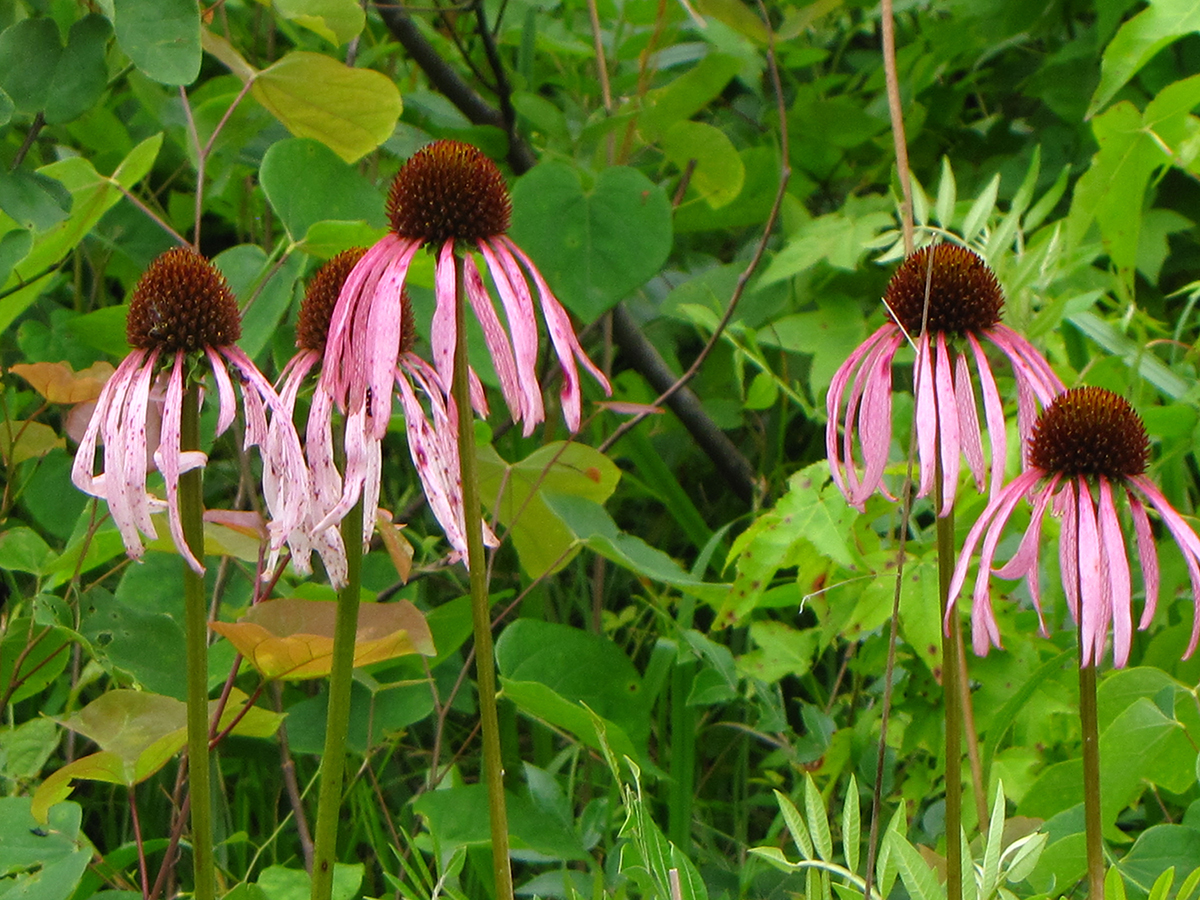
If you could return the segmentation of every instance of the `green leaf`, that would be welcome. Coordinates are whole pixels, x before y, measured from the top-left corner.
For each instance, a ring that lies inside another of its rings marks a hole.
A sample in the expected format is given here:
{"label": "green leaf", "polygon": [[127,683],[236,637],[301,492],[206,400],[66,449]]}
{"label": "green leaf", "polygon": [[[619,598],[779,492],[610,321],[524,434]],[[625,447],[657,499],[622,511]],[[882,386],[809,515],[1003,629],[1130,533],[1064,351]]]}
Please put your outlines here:
{"label": "green leaf", "polygon": [[529,576],[534,578],[562,569],[578,551],[577,536],[546,503],[551,495],[578,496],[599,504],[605,502],[615,489],[621,473],[611,460],[594,449],[574,442],[556,442],[540,448],[515,464],[507,464],[491,446],[481,447],[478,453],[481,498],[486,506],[509,531],[523,568]]}
{"label": "green leaf", "polygon": [[943,156],[942,161],[942,167],[938,191],[934,211],[935,221],[944,228],[950,228],[952,224],[957,196],[957,187],[953,171],[948,157]]}
{"label": "green leaf", "polygon": [[70,319],[66,325],[73,335],[86,345],[116,357],[122,357],[130,351],[127,339],[127,304],[120,304],[99,309]]}
{"label": "green leaf", "polygon": [[786,826],[803,859],[810,860],[815,858],[813,843],[809,834],[809,830],[801,815],[789,798],[777,790],[773,790],[783,816]]}
{"label": "green leaf", "polygon": [[1135,701],[1100,734],[1100,749],[1103,776],[1101,793],[1103,820],[1106,825],[1115,821],[1118,813],[1137,797],[1149,782],[1176,793],[1187,790],[1195,781],[1195,766],[1197,755],[1181,723],[1165,716],[1152,700],[1143,697]]}
{"label": "green leaf", "polygon": [[53,560],[54,554],[48,544],[32,529],[25,527],[15,527],[0,534],[0,568],[12,571],[26,572],[38,575],[43,574],[47,565]]}
{"label": "green leaf", "polygon": [[348,163],[355,162],[391,137],[402,108],[399,91],[390,79],[376,71],[348,67],[332,57],[309,52],[293,52],[254,76],[251,94],[295,136],[315,139],[326,145]]}
{"label": "green leaf", "polygon": [[117,43],[138,69],[151,79],[165,85],[179,86],[191,84],[198,77],[202,56],[200,6],[196,0],[112,0]]}
{"label": "green leaf", "polygon": [[44,114],[47,124],[58,124],[73,121],[95,107],[107,87],[108,73],[105,57],[111,30],[108,20],[97,14],[90,14],[72,24],[66,46],[58,59],[53,78],[48,89]]}
{"label": "green leaf", "polygon": [[719,604],[727,592],[727,586],[705,582],[689,574],[671,557],[634,536],[621,531],[602,506],[586,498],[561,494],[548,494],[545,499],[548,506],[584,546],[629,570],[648,579],[675,586],[684,592],[710,603]]}
{"label": "green leaf", "polygon": [[901,878],[911,897],[915,900],[942,900],[936,876],[917,850],[898,832],[890,831],[885,839],[889,844],[898,866]]}
{"label": "green leaf", "polygon": [[326,220],[361,221],[380,228],[387,224],[382,194],[365,178],[322,143],[309,139],[288,139],[273,143],[264,155],[259,171],[259,180],[265,194],[294,242],[303,239],[315,224]]}
{"label": "green leaf", "polygon": [[971,241],[982,231],[995,207],[1000,184],[1000,177],[998,173],[991,180],[984,190],[973,203],[964,221],[962,232],[964,240]]}
{"label": "green leaf", "polygon": [[851,774],[847,787],[842,816],[842,832],[843,852],[846,862],[847,868],[854,872],[858,872],[860,851],[861,826],[858,787],[855,775]]}
{"label": "green leaf", "polygon": [[1193,0],[1153,0],[1149,7],[1124,23],[1105,49],[1102,60],[1100,81],[1087,110],[1086,117],[1090,118],[1106,106],[1123,86],[1162,49],[1176,40],[1200,29],[1200,4]]}
{"label": "green leaf", "polygon": [[580,172],[562,162],[541,163],[516,182],[512,190],[513,214],[510,235],[533,259],[561,302],[587,323],[593,321],[658,272],[668,256],[672,244],[671,207],[665,193],[635,168],[615,167],[602,170],[591,187],[585,189]]}
{"label": "green leaf", "polygon": [[8,696],[11,689],[10,702],[16,703],[40,693],[60,676],[70,659],[71,633],[67,629],[55,626],[40,626],[30,619],[18,619],[8,623],[5,637],[0,642],[0,698]]}
{"label": "green leaf", "polygon": [[365,23],[365,15],[361,4],[354,0],[274,0],[275,9],[284,17],[314,32],[338,47],[346,44],[361,32]]}
{"label": "green leaf", "polygon": [[783,622],[769,621],[755,621],[750,624],[750,636],[758,648],[741,656],[737,662],[740,670],[768,684],[773,684],[788,676],[802,677],[810,672],[819,642],[819,633],[814,629],[797,630]]}
{"label": "green leaf", "polygon": [[[609,639],[563,625],[529,619],[519,619],[507,627],[496,642],[496,659],[500,674],[511,682],[540,683],[571,704],[582,704],[599,716],[619,726],[639,750],[639,757],[644,753],[650,725],[640,677],[630,660],[618,646]],[[578,706],[575,722],[587,712]]]}
{"label": "green leaf", "polygon": [[1119,864],[1120,873],[1141,891],[1150,891],[1157,879],[1170,869],[1180,872],[1190,872],[1200,859],[1200,831],[1182,825],[1170,824],[1161,824],[1150,827],[1140,834],[1134,845]]}
{"label": "green leaf", "polygon": [[0,32],[0,86],[11,100],[18,112],[31,115],[41,110],[45,105],[62,49],[58,30],[53,20],[47,17],[24,18]]}
{"label": "green leaf", "polygon": [[714,209],[727,205],[740,194],[745,180],[745,170],[742,160],[732,142],[721,130],[701,122],[683,121],[675,124],[666,131],[660,142],[664,154],[682,173],[694,162],[689,185]]}
{"label": "green leaf", "polygon": [[280,266],[266,255],[259,246],[245,244],[233,247],[221,253],[212,260],[226,277],[243,310],[241,347],[253,360],[267,346],[293,299],[297,279],[304,264],[304,258],[297,254],[290,255]]}
{"label": "green leaf", "polygon": [[638,119],[639,127],[649,140],[655,140],[675,124],[688,120],[717,97],[742,66],[738,57],[720,53],[708,53],[693,67],[664,87],[648,92]]}
{"label": "green leaf", "polygon": [[[311,878],[303,869],[291,869],[278,865],[272,865],[263,870],[256,882],[266,900],[307,900],[311,894]],[[362,864],[351,864],[335,863],[332,881],[331,900],[351,900],[359,893],[365,868]]]}
{"label": "green leaf", "polygon": [[832,861],[832,840],[827,816],[825,811],[823,799],[810,774],[805,773],[805,806],[811,833],[813,838],[814,848],[820,859],[827,861]]}
{"label": "green leaf", "polygon": [[756,334],[759,345],[779,347],[789,352],[808,354],[813,356],[808,382],[812,396],[819,397],[825,394],[837,370],[865,338],[865,323],[856,306],[848,309],[842,298],[817,299],[817,310],[791,314],[776,320],[758,330]]}
{"label": "green leaf", "polygon": [[833,267],[845,271],[855,271],[870,242],[882,231],[893,224],[892,213],[880,211],[867,211],[861,216],[848,215],[845,211],[834,212],[810,221],[795,232],[784,247],[771,261],[760,280],[760,285],[768,285],[794,276],[824,262]]}
{"label": "green leaf", "polygon": [[13,115],[16,110],[15,105],[12,99],[4,89],[0,86],[0,126],[7,125],[11,120]]}
{"label": "green leaf", "polygon": [[80,829],[82,810],[78,803],[60,803],[50,810],[48,823],[39,823],[32,814],[30,797],[5,797],[0,799],[0,878],[4,879],[4,894],[13,900],[67,900],[74,892],[95,850]]}
{"label": "green leaf", "polygon": [[42,174],[19,169],[10,171],[6,169],[0,172],[0,208],[23,228],[41,234],[64,220],[69,214],[72,204],[72,198],[61,182]]}
{"label": "green leaf", "polygon": [[162,134],[155,134],[135,147],[111,176],[100,175],[88,161],[80,157],[69,158],[41,168],[38,172],[63,183],[72,195],[71,216],[37,237],[29,253],[13,269],[3,289],[16,289],[6,295],[0,289],[0,332],[40,296],[48,279],[46,270],[54,267],[88,234],[100,219],[122,196],[117,185],[130,189],[148,173],[162,144]]}
{"label": "green leaf", "polygon": [[1174,866],[1170,866],[1161,873],[1154,883],[1149,893],[1147,900],[1167,900],[1169,892],[1173,884],[1175,871]]}

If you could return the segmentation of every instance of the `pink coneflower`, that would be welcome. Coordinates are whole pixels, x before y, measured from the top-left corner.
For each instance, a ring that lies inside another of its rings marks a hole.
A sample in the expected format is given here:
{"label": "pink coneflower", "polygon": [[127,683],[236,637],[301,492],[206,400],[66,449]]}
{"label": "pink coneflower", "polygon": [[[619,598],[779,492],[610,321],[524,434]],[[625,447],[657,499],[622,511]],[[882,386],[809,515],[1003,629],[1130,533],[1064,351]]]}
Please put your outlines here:
{"label": "pink coneflower", "polygon": [[[127,340],[133,349],[105,385],[75,457],[71,480],[83,491],[106,500],[129,555],[137,560],[144,551],[142,537],[157,538],[150,511],[166,506],[173,543],[194,571],[202,574],[204,567],[189,549],[183,535],[178,494],[180,474],[205,465],[208,456],[199,450],[181,451],[182,402],[191,363],[204,361],[212,371],[220,403],[216,432],[219,437],[231,424],[237,411],[231,370],[240,386],[246,420],[245,446],[260,446],[266,475],[276,487],[275,518],[270,524],[271,545],[277,549],[304,518],[309,484],[296,431],[279,430],[277,438],[269,442],[265,405],[278,412],[279,401],[269,382],[234,342],[240,337],[240,315],[235,298],[220,272],[206,259],[187,247],[169,250],[153,261],[134,288],[128,309]],[[166,504],[146,492],[148,413],[156,381],[163,382],[161,437],[152,459],[163,476],[166,489]],[[93,475],[98,438],[103,442],[103,472]]]}
{"label": "pink coneflower", "polygon": [[[930,493],[940,464],[943,503],[938,515],[946,515],[953,506],[960,468],[960,455],[965,457],[980,491],[985,483],[985,463],[974,381],[977,377],[985,415],[991,463],[990,493],[994,497],[1002,483],[1007,447],[1003,407],[981,337],[1001,350],[1010,361],[1017,383],[1020,434],[1027,436],[1036,412],[1035,399],[1043,408],[1063,387],[1043,358],[1024,338],[1000,322],[1004,296],[993,273],[977,254],[954,244],[938,244],[909,255],[889,281],[883,300],[891,319],[868,338],[836,372],[827,394],[827,452],[833,478],[852,505],[860,509],[874,492],[881,489],[892,435],[892,363],[904,341],[915,341],[915,422],[920,469],[917,497]],[[854,456],[856,432],[863,464],[861,476]],[[927,292],[929,298],[927,323],[922,328]],[[839,448],[838,425],[844,429]]]}
{"label": "pink coneflower", "polygon": [[[1132,633],[1131,575],[1116,495],[1123,487],[1136,539],[1146,598],[1138,627],[1145,629],[1155,613],[1159,584],[1157,554],[1145,503],[1156,510],[1182,552],[1191,577],[1194,598],[1200,606],[1200,539],[1145,475],[1149,446],[1142,422],[1127,400],[1097,386],[1069,390],[1055,399],[1039,418],[1029,444],[1028,468],[991,500],[967,537],[950,585],[950,610],[962,587],[976,546],[983,540],[972,604],[973,645],[977,654],[985,655],[990,645],[1002,646],[988,590],[988,578],[993,574],[1005,579],[1024,578],[1041,622],[1038,564],[1042,522],[1047,509],[1062,520],[1059,551],[1062,580],[1069,611],[1081,630],[1081,666],[1095,665],[1101,657],[1111,623],[1115,666],[1124,666],[1129,656]],[[1000,568],[991,567],[1004,527],[1022,497],[1030,496],[1033,506],[1030,523],[1014,556]],[[1200,637],[1200,619],[1196,618],[1186,655],[1192,654]]]}
{"label": "pink coneflower", "polygon": [[568,427],[577,431],[581,420],[581,393],[576,360],[608,391],[608,381],[583,352],[565,312],[530,259],[507,235],[512,205],[504,180],[494,163],[472,145],[443,139],[423,148],[404,165],[391,185],[387,206],[392,231],[368,251],[346,280],[331,322],[322,386],[350,416],[364,415],[375,438],[382,438],[390,415],[391,393],[402,327],[401,293],[410,263],[418,250],[426,246],[437,252],[435,283],[436,304],[431,336],[434,366],[443,385],[450,385],[455,343],[455,248],[477,252],[483,258],[504,310],[507,328],[501,322],[472,253],[468,252],[464,261],[468,298],[482,328],[507,406],[528,435],[545,416],[536,370],[539,342],[530,278],[536,287],[537,297],[562,372],[561,404]]}
{"label": "pink coneflower", "polygon": [[[401,326],[394,382],[402,403],[410,452],[429,504],[455,550],[464,554],[466,548],[456,436],[458,424],[457,410],[433,368],[411,350],[416,337],[408,294],[402,291],[400,310]],[[364,518],[364,544],[370,537],[380,490],[381,442],[370,433],[365,418],[349,418],[346,430],[347,473],[356,480],[347,491],[334,463],[330,395],[321,390],[315,391],[307,425],[307,451],[314,496],[309,530],[335,587],[346,581],[345,551],[338,529],[319,525],[341,519],[361,494],[367,514]],[[350,272],[367,251],[355,247],[336,256],[318,271],[307,288],[297,324],[297,354],[285,368],[280,398],[290,412],[305,378],[321,361],[326,347],[330,320],[340,291]],[[302,530],[292,537],[293,560],[303,555],[303,572],[307,537]],[[495,545],[495,537],[484,524],[485,540]],[[418,393],[424,397],[433,415],[428,416]]]}

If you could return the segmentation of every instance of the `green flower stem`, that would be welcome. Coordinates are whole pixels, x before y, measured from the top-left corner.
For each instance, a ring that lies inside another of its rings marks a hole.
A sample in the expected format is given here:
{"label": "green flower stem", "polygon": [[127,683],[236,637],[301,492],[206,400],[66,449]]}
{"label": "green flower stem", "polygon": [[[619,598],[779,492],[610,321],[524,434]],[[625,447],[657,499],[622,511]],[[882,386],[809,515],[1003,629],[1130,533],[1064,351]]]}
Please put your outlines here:
{"label": "green flower stem", "polygon": [[354,655],[360,601],[364,511],[361,498],[340,524],[347,560],[347,583],[338,593],[329,689],[325,739],[321,765],[321,779],[315,828],[311,900],[331,900],[338,828],[342,800],[346,749],[349,724]]}
{"label": "green flower stem", "polygon": [[1095,665],[1081,666],[1079,670],[1080,686],[1080,716],[1083,735],[1083,768],[1086,848],[1087,852],[1088,892],[1090,900],[1104,900],[1105,865],[1102,835],[1102,818],[1100,806],[1100,763],[1096,688],[1097,682]]}
{"label": "green flower stem", "polygon": [[[196,900],[215,900],[216,892],[213,843],[209,750],[207,637],[208,606],[204,578],[183,562],[186,639],[188,763],[191,829]],[[186,544],[196,558],[202,561],[204,554],[202,480],[202,469],[198,467],[180,475],[178,487],[181,523]],[[181,451],[199,450],[199,407],[200,385],[193,383],[184,392],[181,416]]]}
{"label": "green flower stem", "polygon": [[[945,722],[945,766],[946,800],[945,817],[947,856],[947,900],[962,900],[962,703],[960,683],[960,622],[956,614],[950,621],[950,634],[942,637],[942,676]],[[947,515],[937,519],[937,536],[940,610],[942,623],[946,621],[949,587],[955,563],[954,517],[952,508]],[[935,504],[939,510],[942,504],[941,487],[936,492]],[[942,484],[939,471],[935,476],[937,485]]]}
{"label": "green flower stem", "polygon": [[465,324],[463,262],[457,259],[455,327],[456,333],[452,391],[459,418],[458,439],[475,647],[475,655],[484,762],[484,775],[487,788],[491,829],[495,891],[496,900],[513,900],[513,888],[509,857],[508,832],[496,697],[493,644],[486,572],[486,561],[480,524],[482,516],[480,500],[472,412],[469,393],[469,373]]}

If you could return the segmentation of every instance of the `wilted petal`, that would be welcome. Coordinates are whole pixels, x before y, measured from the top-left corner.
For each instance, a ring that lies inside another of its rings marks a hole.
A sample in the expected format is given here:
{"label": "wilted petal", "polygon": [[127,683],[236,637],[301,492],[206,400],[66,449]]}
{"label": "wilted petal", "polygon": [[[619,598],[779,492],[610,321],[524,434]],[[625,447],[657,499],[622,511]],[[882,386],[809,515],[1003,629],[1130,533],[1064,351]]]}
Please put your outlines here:
{"label": "wilted petal", "polygon": [[173,540],[177,549],[191,568],[199,574],[204,574],[205,568],[192,552],[184,535],[180,511],[178,491],[181,471],[181,417],[184,389],[183,354],[177,352],[168,383],[164,408],[162,439],[159,450],[155,455],[155,461],[163,475],[166,488],[168,511],[168,519]]}
{"label": "wilted petal", "polygon": [[[518,369],[508,337],[499,319],[473,259],[469,256],[464,263],[464,273],[467,293],[477,320],[480,324],[505,401],[515,421],[524,422],[524,433],[527,437],[541,418],[541,403],[539,394],[536,407],[527,407]],[[448,386],[453,372],[437,370],[441,381]]]}
{"label": "wilted petal", "polygon": [[[484,258],[504,308],[511,340],[522,401],[522,408],[526,435],[530,434],[535,424],[544,419],[544,409],[537,375],[538,333],[532,298],[524,278],[516,261],[498,240],[494,251],[487,241],[479,241],[479,250]],[[576,400],[579,393],[574,363],[568,354],[570,373],[564,368],[564,378],[574,382]]]}

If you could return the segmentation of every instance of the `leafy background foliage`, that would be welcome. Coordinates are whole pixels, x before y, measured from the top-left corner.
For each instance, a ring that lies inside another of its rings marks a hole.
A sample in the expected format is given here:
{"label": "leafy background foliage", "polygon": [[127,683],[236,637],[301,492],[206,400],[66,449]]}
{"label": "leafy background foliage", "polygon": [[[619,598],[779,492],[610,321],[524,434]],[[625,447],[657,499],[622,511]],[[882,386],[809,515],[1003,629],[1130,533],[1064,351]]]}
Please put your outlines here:
{"label": "leafy background foliage", "polygon": [[[495,421],[481,456],[491,511],[507,533],[493,572],[513,846],[524,891],[543,896],[661,896],[667,867],[681,869],[688,896],[773,897],[831,888],[785,860],[816,832],[810,854],[833,854],[826,806],[845,861],[860,860],[857,808],[873,784],[897,523],[891,505],[877,497],[862,516],[847,508],[823,468],[824,393],[838,364],[884,316],[877,301],[900,246],[876,3],[853,0],[768,5],[783,97],[767,79],[768,30],[752,7],[723,0],[598,2],[596,30],[580,0],[512,0],[420,11],[344,0],[230,0],[201,8],[192,0],[20,0],[0,7],[0,357],[3,368],[0,661],[0,804],[0,891],[58,899],[135,887],[136,856],[125,793],[133,783],[150,855],[166,845],[176,762],[157,752],[153,773],[127,745],[121,771],[83,782],[38,825],[28,798],[56,772],[94,752],[89,740],[63,727],[88,704],[132,687],[179,699],[183,691],[179,568],[165,541],[132,566],[111,524],[70,485],[71,428],[93,367],[124,354],[123,301],[144,266],[184,235],[217,261],[244,306],[243,347],[272,375],[290,357],[298,296],[319,262],[382,234],[385,186],[406,157],[431,138],[469,139],[505,165],[513,190],[513,227],[613,374],[617,401],[651,403],[712,335],[766,226],[784,162],[792,171],[767,251],[714,349],[682,397],[601,452],[624,413],[600,406],[572,446],[560,425],[526,439]],[[988,256],[1007,292],[1009,322],[1041,344],[1066,382],[1103,385],[1133,399],[1152,433],[1156,476],[1178,509],[1194,510],[1197,466],[1196,316],[1200,193],[1200,19],[1185,0],[920,0],[898,4],[899,66],[920,238],[953,237]],[[416,551],[408,583],[383,544],[366,556],[364,585],[382,602],[404,599],[424,611],[437,650],[360,669],[351,737],[356,775],[346,801],[337,896],[485,896],[489,868],[468,662],[469,610],[396,428],[387,443],[383,498]],[[1148,896],[1162,873],[1200,864],[1198,661],[1181,659],[1193,617],[1183,561],[1164,542],[1161,612],[1136,641],[1130,668],[1103,679],[1100,697],[1106,835],[1129,896]],[[1025,895],[1066,892],[1083,872],[1079,738],[1066,603],[1048,587],[1052,636],[1043,639],[1018,591],[999,603],[1006,650],[968,661],[986,800],[998,790],[1015,836],[1041,823],[1047,849],[1033,867],[1005,855],[1006,889]],[[223,741],[218,756],[219,861],[226,888],[275,900],[306,895],[295,813],[280,772],[293,767],[299,792],[313,781],[325,724],[321,681],[263,682],[247,667],[236,683],[285,726]],[[919,506],[911,535],[883,794],[896,831],[924,850],[893,843],[905,890],[924,897],[942,831],[938,625],[930,510]],[[210,587],[221,622],[237,620],[253,599],[258,547],[237,525],[209,523]],[[255,509],[253,463],[226,437],[213,446],[205,484],[209,508]],[[412,278],[420,334],[432,316],[432,264],[419,258]],[[278,596],[329,600],[327,585],[286,574]],[[211,686],[225,684],[235,651],[222,639],[212,645]],[[957,512],[965,530],[983,505],[967,497]],[[607,87],[597,76],[595,45],[606,58]],[[159,712],[151,733],[172,732]]]}

